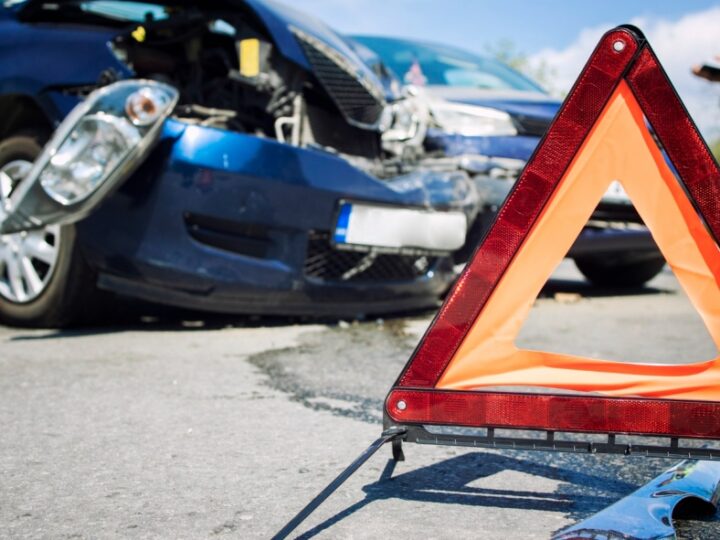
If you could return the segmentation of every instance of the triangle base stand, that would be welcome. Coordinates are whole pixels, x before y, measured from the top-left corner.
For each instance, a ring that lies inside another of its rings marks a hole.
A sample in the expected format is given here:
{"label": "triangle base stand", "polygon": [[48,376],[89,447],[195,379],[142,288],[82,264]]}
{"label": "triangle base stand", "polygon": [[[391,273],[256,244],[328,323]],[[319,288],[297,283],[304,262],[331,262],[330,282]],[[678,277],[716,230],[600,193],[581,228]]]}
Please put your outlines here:
{"label": "triangle base stand", "polygon": [[[389,442],[392,446],[392,456],[395,461],[405,461],[402,442],[429,445],[436,445],[507,450],[527,450],[653,457],[658,458],[681,458],[697,460],[720,460],[720,449],[701,447],[681,446],[681,438],[669,437],[669,444],[657,444],[658,438],[653,436],[647,445],[628,442],[621,442],[616,434],[604,434],[605,440],[597,441],[599,434],[593,434],[594,440],[589,440],[588,434],[578,433],[560,435],[553,431],[541,430],[528,431],[503,429],[501,434],[494,428],[452,428],[415,425],[396,425],[386,418],[385,423],[387,427],[381,435],[277,533],[271,540],[281,540],[286,538],[374,455]],[[633,440],[642,439],[647,437],[634,436]],[[514,436],[504,434],[510,431]]]}
{"label": "triangle base stand", "polygon": [[501,450],[530,450],[575,453],[598,454],[607,454],[655,458],[690,459],[715,461],[720,460],[720,448],[710,448],[705,441],[702,447],[682,444],[686,440],[676,437],[663,437],[617,434],[612,433],[600,434],[558,432],[549,430],[531,430],[484,428],[467,428],[436,426],[408,425],[392,425],[391,430],[403,431],[403,436],[395,442],[399,445],[403,441],[417,444],[496,449]]}

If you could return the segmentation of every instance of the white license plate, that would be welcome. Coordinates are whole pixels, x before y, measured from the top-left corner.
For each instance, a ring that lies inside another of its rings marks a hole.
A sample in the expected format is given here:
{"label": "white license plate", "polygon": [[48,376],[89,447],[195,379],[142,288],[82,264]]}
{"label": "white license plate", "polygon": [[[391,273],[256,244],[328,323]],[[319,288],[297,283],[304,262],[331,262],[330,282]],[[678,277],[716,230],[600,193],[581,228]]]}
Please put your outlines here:
{"label": "white license plate", "polygon": [[399,208],[393,208],[353,203],[342,203],[334,234],[335,244],[397,249],[410,248],[449,252],[461,248],[465,243],[467,228],[467,218],[463,212],[446,212]]}
{"label": "white license plate", "polygon": [[629,203],[631,202],[629,197],[625,190],[618,180],[614,180],[610,185],[604,195],[602,199],[603,202],[618,203]]}

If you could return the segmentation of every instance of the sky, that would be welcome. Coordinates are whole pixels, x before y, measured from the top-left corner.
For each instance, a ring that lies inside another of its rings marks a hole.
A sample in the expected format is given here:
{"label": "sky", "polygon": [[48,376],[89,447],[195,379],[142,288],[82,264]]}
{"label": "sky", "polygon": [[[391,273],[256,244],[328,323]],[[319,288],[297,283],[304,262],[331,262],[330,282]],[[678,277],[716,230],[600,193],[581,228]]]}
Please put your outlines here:
{"label": "sky", "polygon": [[481,0],[292,0],[293,7],[318,17],[340,32],[417,38],[449,44],[483,54],[488,47],[507,40],[513,42],[517,51],[527,56],[533,66],[546,65],[551,75],[550,90],[561,95],[570,88],[602,34],[618,24],[631,23],[643,30],[702,132],[709,139],[720,138],[720,83],[709,83],[691,75],[690,67],[720,54],[720,1],[698,0],[607,0],[603,2],[507,0],[496,2]]}

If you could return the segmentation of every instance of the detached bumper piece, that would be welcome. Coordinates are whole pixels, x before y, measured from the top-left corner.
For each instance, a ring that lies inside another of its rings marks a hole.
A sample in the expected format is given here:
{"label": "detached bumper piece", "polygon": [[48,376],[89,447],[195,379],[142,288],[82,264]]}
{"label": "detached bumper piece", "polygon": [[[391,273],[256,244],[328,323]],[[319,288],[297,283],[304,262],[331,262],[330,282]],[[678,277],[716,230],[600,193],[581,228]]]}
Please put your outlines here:
{"label": "detached bumper piece", "polygon": [[552,540],[611,540],[615,539],[650,540],[675,539],[676,535],[672,520],[673,512],[680,503],[699,505],[699,511],[709,514],[715,513],[720,489],[720,464],[714,462],[684,461],[659,476],[633,493],[588,519],[565,530],[554,536]]}
{"label": "detached bumper piece", "polygon": [[148,80],[133,80],[118,82],[95,91],[81,104],[74,109],[61,124],[26,177],[21,180],[0,212],[0,235],[41,228],[50,225],[77,222],[88,215],[142,163],[158,138],[163,124],[176,105],[178,98],[177,90],[168,85]]}

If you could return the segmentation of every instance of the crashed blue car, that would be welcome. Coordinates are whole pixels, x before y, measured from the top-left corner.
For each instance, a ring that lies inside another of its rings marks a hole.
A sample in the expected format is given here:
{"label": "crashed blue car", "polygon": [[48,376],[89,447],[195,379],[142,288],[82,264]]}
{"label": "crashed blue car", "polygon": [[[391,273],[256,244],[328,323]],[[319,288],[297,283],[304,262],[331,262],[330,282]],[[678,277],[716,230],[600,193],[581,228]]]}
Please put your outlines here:
{"label": "crashed blue car", "polygon": [[282,5],[254,0],[133,2],[6,0],[0,10],[0,321],[31,326],[63,326],[91,317],[107,292],[185,308],[231,313],[353,316],[434,306],[456,275],[456,254],[466,248],[467,235],[478,210],[476,190],[459,159],[428,155],[423,145],[424,132],[412,100],[385,69],[373,69],[367,51],[358,51],[326,25]]}
{"label": "crashed blue car", "polygon": [[[376,36],[352,36],[355,42],[377,54],[383,64],[405,83],[413,86],[425,97],[430,116],[424,144],[426,152],[474,162],[475,178],[481,205],[480,217],[475,222],[470,236],[479,239],[489,227],[525,164],[546,132],[560,107],[561,101],[551,96],[537,83],[497,60],[445,45],[427,42]],[[646,283],[663,269],[665,260],[619,182],[613,182],[568,255],[584,275],[595,284],[614,287],[635,287]]]}

